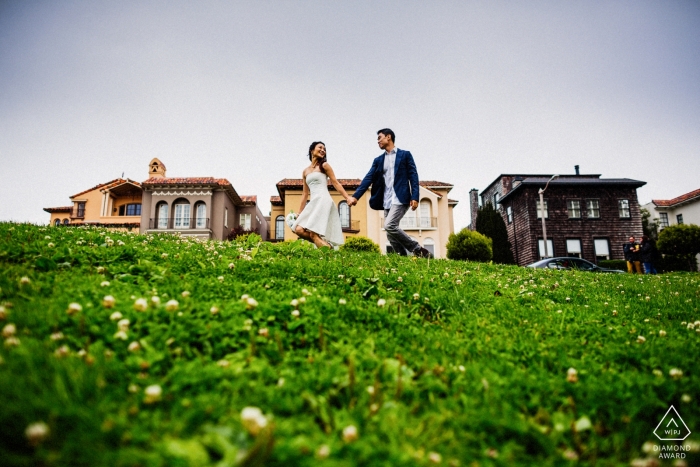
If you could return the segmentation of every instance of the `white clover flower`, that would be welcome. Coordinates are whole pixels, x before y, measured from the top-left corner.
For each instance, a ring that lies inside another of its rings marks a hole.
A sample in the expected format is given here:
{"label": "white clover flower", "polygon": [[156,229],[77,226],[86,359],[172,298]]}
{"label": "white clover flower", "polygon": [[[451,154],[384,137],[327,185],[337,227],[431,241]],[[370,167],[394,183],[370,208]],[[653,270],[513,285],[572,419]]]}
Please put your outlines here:
{"label": "white clover flower", "polygon": [[137,311],[143,312],[147,310],[148,304],[145,298],[137,298],[134,303],[133,308]]}
{"label": "white clover flower", "polygon": [[215,306],[212,306],[210,309],[210,313],[213,315],[215,315],[219,313],[219,308]]}
{"label": "white clover flower", "polygon": [[102,303],[104,308],[113,308],[116,302],[115,298],[110,295],[106,295],[103,299]]}
{"label": "white clover flower", "polygon": [[25,435],[30,445],[35,446],[39,444],[47,438],[50,434],[50,430],[47,424],[43,422],[35,422],[27,426],[25,430]]}
{"label": "white clover flower", "polygon": [[241,296],[241,300],[244,301],[246,301],[249,297],[249,295],[248,294],[244,294]]}
{"label": "white clover flower", "polygon": [[304,288],[301,292],[303,293],[301,294],[308,296],[313,295],[308,290]]}
{"label": "white clover flower", "polygon": [[656,377],[661,377],[663,376],[663,372],[662,371],[658,369],[654,369],[652,372]]}
{"label": "white clover flower", "polygon": [[367,386],[366,391],[369,393],[367,394],[373,395],[375,394],[375,390],[374,386]]}
{"label": "white clover flower", "polygon": [[2,333],[3,337],[7,338],[15,335],[16,333],[16,328],[15,324],[7,324],[3,329]]}
{"label": "white clover flower", "polygon": [[45,235],[45,240],[50,240],[51,238],[51,237],[47,235],[46,237]]}
{"label": "white clover flower", "polygon": [[266,328],[260,328],[258,332],[259,335],[264,337],[268,337],[269,333],[268,329]]}
{"label": "white clover flower", "polygon": [[683,394],[681,397],[681,401],[685,403],[689,403],[692,401],[692,397],[688,394]]}
{"label": "white clover flower", "polygon": [[9,348],[12,347],[16,347],[20,345],[20,341],[17,337],[13,336],[6,338],[4,343],[5,347]]}
{"label": "white clover flower", "polygon": [[132,393],[136,393],[139,392],[140,389],[138,385],[134,384],[130,384],[128,387],[128,392]]}
{"label": "white clover flower", "polygon": [[386,304],[386,300],[382,298],[380,298],[377,302],[377,306],[380,307],[384,307]]}
{"label": "white clover flower", "polygon": [[110,282],[108,281],[102,281],[100,284],[101,287],[106,287],[110,286]]}
{"label": "white clover flower", "polygon": [[465,372],[466,369],[465,368],[463,365],[459,365],[458,368],[460,372]]}
{"label": "white clover flower", "polygon": [[429,302],[429,298],[427,297],[425,297],[424,300],[424,302]]}
{"label": "white clover flower", "polygon": [[259,408],[255,407],[245,407],[241,413],[241,422],[245,429],[253,436],[257,436],[262,429],[267,426],[267,419]]}
{"label": "white clover flower", "polygon": [[463,282],[459,279],[458,279],[454,282],[458,285],[459,285]]}
{"label": "white clover flower", "polygon": [[50,339],[53,341],[63,340],[64,336],[62,332],[55,332],[50,335]]}
{"label": "white clover flower", "polygon": [[63,345],[55,350],[54,353],[55,357],[61,358],[65,357],[69,355],[70,351],[69,347],[67,345]]}
{"label": "white clover flower", "polygon": [[301,315],[300,314],[299,310],[296,310],[296,309],[292,311],[291,314],[292,317],[297,318]]}
{"label": "white clover flower", "polygon": [[352,442],[358,439],[358,432],[357,428],[353,425],[349,425],[344,428],[342,432],[342,437],[345,442],[348,443]]}
{"label": "white clover flower", "polygon": [[82,311],[82,307],[80,304],[73,302],[74,303],[70,303],[66,312],[68,315],[72,315],[81,311]]}
{"label": "white clover flower", "polygon": [[646,340],[647,339],[643,336],[639,335],[637,338],[637,343],[641,344],[645,342]]}
{"label": "white clover flower", "polygon": [[217,279],[221,282],[225,281],[224,280],[224,276],[218,276]]}
{"label": "white clover flower", "polygon": [[177,310],[179,306],[179,302],[177,300],[171,299],[165,304],[166,311],[172,312]]}
{"label": "white clover flower", "polygon": [[420,297],[419,293],[414,293],[413,295],[413,299],[416,300],[418,300]]}
{"label": "white clover flower", "polygon": [[303,296],[298,299],[299,301],[299,303],[305,303],[306,301],[306,297]]}
{"label": "white clover flower", "polygon": [[397,282],[403,282],[403,279],[400,275],[397,279]]}
{"label": "white clover flower", "polygon": [[113,337],[116,339],[125,340],[129,339],[127,333],[123,330],[119,330],[119,331],[115,333]]}
{"label": "white clover flower", "polygon": [[188,291],[183,291],[181,294],[182,297],[185,298],[189,297],[190,296],[190,292]]}
{"label": "white clover flower", "polygon": [[151,303],[156,307],[160,305],[161,301],[160,297],[155,295],[150,298]]}
{"label": "white clover flower", "polygon": [[104,273],[105,269],[104,267],[100,266],[96,268],[96,272],[99,274],[100,274]]}
{"label": "white clover flower", "polygon": [[665,330],[659,330],[659,336],[664,337],[667,335],[667,334]]}
{"label": "white clover flower", "polygon": [[338,276],[339,279],[344,279],[345,277],[345,275],[341,274],[339,275]]}
{"label": "white clover flower", "polygon": [[122,241],[120,240],[116,243],[120,246],[124,246],[126,244]]}
{"label": "white clover flower", "polygon": [[613,310],[612,313],[613,316],[617,316],[618,314],[617,310]]}
{"label": "white clover flower", "polygon": [[347,302],[346,299],[342,298],[340,298],[338,302],[341,305],[346,305]]}
{"label": "white clover flower", "polygon": [[230,362],[227,360],[223,359],[216,362],[217,365],[223,368],[229,367],[230,366]]}
{"label": "white clover flower", "polygon": [[669,376],[670,376],[675,379],[680,379],[683,375],[683,371],[677,368],[672,368],[669,372]]}
{"label": "white clover flower", "polygon": [[690,330],[694,329],[695,326],[694,323],[688,323],[687,325],[687,329],[691,329]]}
{"label": "white clover flower", "polygon": [[294,307],[298,307],[299,303],[300,302],[296,299],[292,299],[290,303],[290,305]]}
{"label": "white clover flower", "polygon": [[440,454],[435,452],[431,452],[428,454],[428,458],[430,462],[435,464],[439,464],[442,462],[442,458]]}
{"label": "white clover flower", "polygon": [[146,387],[144,391],[145,396],[144,403],[149,404],[156,402],[160,400],[162,395],[162,390],[161,386],[157,385],[151,385]]}
{"label": "white clover flower", "polygon": [[132,341],[128,346],[127,350],[128,349],[131,352],[136,352],[140,350],[141,349],[141,345],[136,341]]}
{"label": "white clover flower", "polygon": [[7,317],[8,312],[7,311],[5,306],[0,305],[0,321],[5,320]]}
{"label": "white clover flower", "polygon": [[570,300],[570,297],[566,297],[565,301],[566,300],[568,302],[570,302],[571,298]]}
{"label": "white clover flower", "polygon": [[330,453],[330,447],[326,444],[320,445],[316,452],[316,456],[321,459],[325,459],[329,457]]}
{"label": "white clover flower", "polygon": [[280,387],[284,386],[285,383],[285,379],[283,378],[279,378],[277,384],[278,387]]}
{"label": "white clover flower", "polygon": [[567,375],[566,380],[567,382],[574,383],[578,382],[578,375],[577,370],[573,368],[569,368],[567,371]]}
{"label": "white clover flower", "polygon": [[248,297],[246,300],[246,309],[250,310],[255,308],[258,306],[258,302],[254,299],[252,297]]}
{"label": "white clover flower", "polygon": [[110,320],[115,321],[120,320],[124,317],[123,316],[120,312],[116,311],[117,312],[113,312],[110,316]]}
{"label": "white clover flower", "polygon": [[47,244],[48,248],[53,248],[55,246],[53,242],[52,244],[51,242]]}
{"label": "white clover flower", "polygon": [[166,253],[162,253],[161,256],[163,259],[167,258],[168,256],[168,254]]}
{"label": "white clover flower", "polygon": [[230,268],[228,269],[232,269],[235,268],[235,264],[233,263],[229,263],[228,267]]}
{"label": "white clover flower", "polygon": [[127,331],[129,329],[130,321],[131,320],[126,319],[122,319],[118,321],[117,325],[119,330],[123,331]]}

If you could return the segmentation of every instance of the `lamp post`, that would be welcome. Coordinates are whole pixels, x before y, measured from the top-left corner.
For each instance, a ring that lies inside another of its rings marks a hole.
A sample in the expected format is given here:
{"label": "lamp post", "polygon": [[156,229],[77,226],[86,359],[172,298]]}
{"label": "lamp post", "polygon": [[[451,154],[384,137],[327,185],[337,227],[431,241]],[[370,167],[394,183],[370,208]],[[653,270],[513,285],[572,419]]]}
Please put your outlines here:
{"label": "lamp post", "polygon": [[548,254],[547,237],[545,220],[544,199],[543,195],[549,184],[553,179],[558,177],[560,175],[553,175],[546,184],[544,188],[540,188],[538,192],[540,201],[540,207],[542,223],[543,236],[544,250],[544,257],[547,258]]}

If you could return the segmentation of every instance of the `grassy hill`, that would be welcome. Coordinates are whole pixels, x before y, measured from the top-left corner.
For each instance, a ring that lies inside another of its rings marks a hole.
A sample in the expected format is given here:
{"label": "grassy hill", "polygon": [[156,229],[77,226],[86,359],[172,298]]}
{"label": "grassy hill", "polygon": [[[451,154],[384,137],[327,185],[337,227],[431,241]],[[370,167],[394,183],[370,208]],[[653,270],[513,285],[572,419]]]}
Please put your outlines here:
{"label": "grassy hill", "polygon": [[[58,228],[2,223],[0,227],[0,315],[4,344],[0,349],[0,457],[5,465],[214,466],[237,465],[311,466],[396,465],[627,465],[649,456],[658,458],[653,431],[670,406],[674,405],[691,431],[700,431],[700,311],[700,277],[689,273],[643,276],[541,270],[506,266],[315,250],[309,243],[200,242],[172,236],[143,236],[91,228]],[[697,435],[691,434],[685,459],[687,466],[699,461]]]}

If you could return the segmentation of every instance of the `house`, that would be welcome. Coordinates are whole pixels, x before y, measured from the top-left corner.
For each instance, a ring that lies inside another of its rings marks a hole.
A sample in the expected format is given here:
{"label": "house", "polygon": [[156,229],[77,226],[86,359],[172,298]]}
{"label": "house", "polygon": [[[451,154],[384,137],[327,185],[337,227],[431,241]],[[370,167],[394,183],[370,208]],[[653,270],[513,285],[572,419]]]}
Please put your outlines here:
{"label": "house", "polygon": [[[602,179],[599,174],[581,175],[576,165],[576,174],[569,175],[535,174],[501,174],[481,193],[481,204],[490,203],[501,212],[505,222],[514,257],[518,265],[527,265],[545,257],[539,190],[546,188],[544,195],[544,213],[547,237],[547,257],[558,256],[573,256],[583,258],[595,263],[604,259],[623,259],[622,246],[630,235],[642,236],[641,215],[636,190],[646,182],[623,178],[617,179]],[[477,196],[476,190],[471,190],[472,227],[478,215],[473,198]]]}
{"label": "house", "polygon": [[669,200],[653,200],[642,207],[650,213],[650,220],[657,222],[660,229],[673,225],[680,224],[691,224],[700,225],[700,188]]}
{"label": "house", "polygon": [[[447,197],[454,185],[436,181],[421,181],[419,189],[419,208],[415,211],[409,210],[401,221],[401,226],[409,235],[434,254],[436,258],[444,258],[446,254],[446,246],[449,235],[454,232],[453,209],[458,202]],[[390,252],[391,248],[383,228],[383,212],[372,210],[369,206],[369,193],[362,197],[356,206],[350,207],[329,182],[328,185],[331,196],[338,207],[343,231],[346,239],[352,236],[365,236],[378,244],[383,252]],[[302,179],[283,179],[276,185],[279,196],[271,196],[271,227],[270,236],[272,241],[294,240],[298,238],[286,224],[285,219],[290,211],[299,212],[303,187]],[[338,179],[348,194],[352,195],[361,183],[361,179]]]}
{"label": "house", "polygon": [[229,181],[223,178],[205,177],[166,178],[166,166],[156,157],[148,165],[148,179],[140,183],[127,179],[117,179],[86,190],[71,197],[72,206],[45,209],[51,216],[51,225],[78,225],[89,224],[119,228],[138,229],[142,233],[176,233],[208,239],[224,240],[233,230],[257,232],[265,241],[268,237],[268,222],[259,209],[256,196],[239,196]]}
{"label": "house", "polygon": [[129,179],[118,178],[83,191],[70,197],[72,205],[63,207],[44,208],[45,211],[51,214],[50,225],[85,225],[108,226],[113,228],[126,229],[130,230],[139,228],[141,221],[142,195],[143,191],[140,183]]}

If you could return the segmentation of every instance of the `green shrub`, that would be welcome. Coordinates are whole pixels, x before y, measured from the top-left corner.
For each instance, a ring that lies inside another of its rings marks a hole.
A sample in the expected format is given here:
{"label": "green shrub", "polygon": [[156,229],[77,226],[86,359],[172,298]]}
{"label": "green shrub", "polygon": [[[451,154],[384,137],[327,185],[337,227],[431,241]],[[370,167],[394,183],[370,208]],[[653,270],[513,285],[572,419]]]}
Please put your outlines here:
{"label": "green shrub", "polygon": [[374,243],[371,239],[361,236],[354,236],[346,239],[344,244],[339,249],[346,250],[364,252],[371,252],[380,253],[380,249],[378,245]]}
{"label": "green shrub", "polygon": [[609,269],[615,269],[625,271],[627,270],[627,262],[624,260],[602,260],[598,262],[598,266]]}
{"label": "green shrub", "polygon": [[700,227],[696,225],[680,224],[664,228],[660,233],[657,246],[660,252],[666,255],[672,255],[684,259],[686,262],[687,270],[697,271],[695,256],[700,253]]}
{"label": "green shrub", "polygon": [[455,234],[450,234],[447,245],[447,256],[449,259],[487,262],[491,260],[493,256],[492,240],[484,235],[466,228]]}

